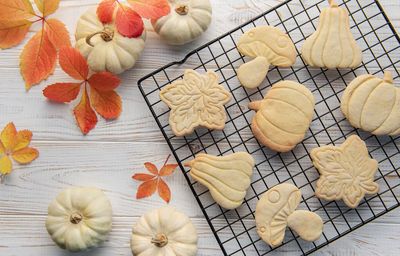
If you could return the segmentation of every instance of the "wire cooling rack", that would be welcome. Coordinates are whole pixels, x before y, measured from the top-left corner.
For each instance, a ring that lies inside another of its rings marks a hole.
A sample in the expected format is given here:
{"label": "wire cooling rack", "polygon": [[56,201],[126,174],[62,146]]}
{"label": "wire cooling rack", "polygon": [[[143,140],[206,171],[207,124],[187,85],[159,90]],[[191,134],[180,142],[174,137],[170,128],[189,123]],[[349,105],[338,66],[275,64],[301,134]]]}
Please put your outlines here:
{"label": "wire cooling rack", "polygon": [[[165,138],[186,178],[189,185],[224,255],[265,255],[273,251],[309,254],[399,206],[400,184],[399,170],[400,166],[399,136],[392,137],[384,136],[377,137],[352,127],[340,112],[340,99],[346,85],[358,75],[368,73],[382,77],[384,69],[393,72],[395,81],[399,79],[399,71],[396,67],[400,61],[400,39],[378,1],[370,0],[346,0],[338,2],[340,6],[346,8],[350,15],[351,30],[363,52],[363,63],[357,69],[331,70],[308,67],[299,56],[293,68],[271,68],[264,83],[258,89],[246,89],[241,86],[237,79],[235,70],[248,59],[244,57],[237,51],[236,44],[243,33],[256,26],[265,25],[273,25],[283,30],[291,37],[299,53],[306,38],[315,31],[321,9],[328,6],[328,1],[324,0],[310,4],[305,3],[310,1],[294,1],[288,0],[257,17],[188,54],[182,61],[171,63],[142,78],[138,83],[141,91]],[[378,194],[364,198],[356,209],[350,209],[340,201],[327,202],[316,198],[314,194],[318,172],[313,166],[309,153],[315,147],[327,144],[340,144],[352,134],[358,134],[366,143],[371,156],[379,162],[379,170],[375,177],[380,189]],[[297,81],[311,90],[316,100],[315,117],[303,141],[292,151],[285,153],[276,153],[260,145],[254,137],[250,128],[251,119],[255,113],[247,108],[248,102],[262,99],[271,85],[283,79]],[[209,70],[215,70],[220,78],[220,84],[230,91],[233,97],[232,101],[225,106],[228,117],[224,131],[213,131],[203,128],[197,128],[193,134],[183,137],[175,137],[168,123],[169,109],[159,98],[158,93],[165,86],[182,77],[184,70],[189,68],[202,72]],[[279,247],[271,248],[258,237],[255,226],[254,214],[258,198],[271,187],[284,182],[295,184],[302,192],[301,208],[316,212],[324,220],[324,230],[321,238],[314,242],[306,242],[299,238],[297,234],[288,229],[283,242]],[[207,189],[189,177],[189,170],[183,167],[183,163],[192,159],[198,153],[224,155],[240,151],[249,152],[255,159],[256,164],[250,188],[242,205],[234,210],[226,210],[218,206],[212,199]]]}

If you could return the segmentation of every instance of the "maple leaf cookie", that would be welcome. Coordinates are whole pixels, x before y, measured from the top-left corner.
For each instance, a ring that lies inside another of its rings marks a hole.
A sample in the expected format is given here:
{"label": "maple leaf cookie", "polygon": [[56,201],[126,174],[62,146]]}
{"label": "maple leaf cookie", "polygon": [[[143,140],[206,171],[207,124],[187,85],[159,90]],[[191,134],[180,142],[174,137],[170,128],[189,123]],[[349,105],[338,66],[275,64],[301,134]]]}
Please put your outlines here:
{"label": "maple leaf cookie", "polygon": [[193,70],[186,70],[184,74],[183,80],[178,80],[167,86],[159,93],[160,99],[168,105],[171,109],[169,120],[173,133],[177,136],[184,136],[192,133],[195,128],[199,126],[203,126],[209,129],[221,130],[225,127],[226,115],[223,105],[227,104],[232,98],[231,94],[220,85],[218,83],[218,75],[213,71],[207,71],[206,75],[201,75]]}
{"label": "maple leaf cookie", "polygon": [[379,185],[374,182],[374,175],[377,173],[378,163],[375,159],[369,158],[365,142],[360,139],[357,135],[352,135],[340,146],[324,146],[313,149],[310,154],[314,165],[318,170],[320,175],[315,192],[317,197],[328,201],[342,199],[346,205],[352,208],[356,208],[365,194],[373,194],[377,193],[379,189]]}

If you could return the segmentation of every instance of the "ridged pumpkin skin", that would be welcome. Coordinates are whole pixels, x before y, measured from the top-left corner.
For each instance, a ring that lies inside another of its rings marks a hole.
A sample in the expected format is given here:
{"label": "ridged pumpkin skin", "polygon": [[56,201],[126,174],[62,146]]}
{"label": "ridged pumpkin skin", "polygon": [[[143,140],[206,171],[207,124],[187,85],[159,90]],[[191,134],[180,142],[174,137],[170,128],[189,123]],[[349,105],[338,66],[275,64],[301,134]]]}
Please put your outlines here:
{"label": "ridged pumpkin skin", "polygon": [[394,86],[391,72],[386,71],[382,80],[375,76],[367,74],[356,77],[345,90],[341,100],[341,111],[353,127],[359,128],[377,135],[396,135],[400,134],[400,89]]}
{"label": "ridged pumpkin skin", "polygon": [[262,144],[275,151],[282,152],[287,152],[294,148],[298,143],[302,141],[312,121],[314,111],[315,103],[312,93],[307,88],[300,84],[292,81],[281,81],[272,86],[266,95],[263,100],[249,103],[248,108],[257,111],[252,120],[251,127],[254,135]]}
{"label": "ridged pumpkin skin", "polygon": [[330,1],[330,7],[324,8],[321,12],[317,29],[305,42],[302,49],[302,58],[308,65],[313,66],[330,69],[339,68],[353,68],[359,66],[362,60],[362,53],[360,48],[357,44],[350,30],[349,19],[347,11],[343,8],[338,7],[334,0]]}
{"label": "ridged pumpkin skin", "polygon": [[246,194],[246,191],[250,185],[250,177],[252,176],[255,163],[251,155],[245,152],[239,152],[228,155],[219,157],[206,154],[197,154],[194,160],[185,163],[185,166],[191,167],[190,176],[208,188],[214,200],[222,207],[226,209],[233,209],[238,207],[241,205]]}

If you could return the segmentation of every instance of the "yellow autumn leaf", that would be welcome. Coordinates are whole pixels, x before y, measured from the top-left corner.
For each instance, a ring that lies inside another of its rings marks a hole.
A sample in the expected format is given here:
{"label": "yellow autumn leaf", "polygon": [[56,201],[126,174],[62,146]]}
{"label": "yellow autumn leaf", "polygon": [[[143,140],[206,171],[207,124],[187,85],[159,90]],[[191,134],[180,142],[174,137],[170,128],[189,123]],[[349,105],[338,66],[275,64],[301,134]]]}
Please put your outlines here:
{"label": "yellow autumn leaf", "polygon": [[12,142],[17,133],[16,129],[13,123],[11,121],[10,123],[6,125],[6,126],[3,130],[0,135],[1,142],[2,142],[6,150],[10,150],[10,145],[12,148]]}
{"label": "yellow autumn leaf", "polygon": [[12,153],[12,155],[11,155],[14,160],[20,163],[25,164],[30,162],[37,158],[39,154],[37,150],[33,148],[25,147],[27,148],[23,148]]}
{"label": "yellow autumn leaf", "polygon": [[0,155],[2,155],[6,153],[6,151],[2,143],[1,142],[0,140]]}
{"label": "yellow autumn leaf", "polygon": [[2,176],[10,173],[12,168],[12,164],[10,158],[6,155],[5,155],[1,158],[0,159],[0,173],[3,175],[0,175],[0,177]]}

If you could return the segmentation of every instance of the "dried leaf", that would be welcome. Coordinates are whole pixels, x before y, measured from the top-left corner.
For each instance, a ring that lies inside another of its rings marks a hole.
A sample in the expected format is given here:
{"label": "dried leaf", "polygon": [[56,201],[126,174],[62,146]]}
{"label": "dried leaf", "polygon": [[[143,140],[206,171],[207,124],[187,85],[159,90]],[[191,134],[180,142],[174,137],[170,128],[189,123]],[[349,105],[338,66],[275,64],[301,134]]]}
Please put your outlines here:
{"label": "dried leaf", "polygon": [[86,80],[87,76],[88,76],[89,70],[86,60],[78,50],[72,47],[64,47],[60,49],[59,58],[59,62],[62,69],[70,76],[75,79],[80,80]]}
{"label": "dried leaf", "polygon": [[119,78],[108,72],[98,72],[100,73],[93,74],[88,80],[88,81],[91,86],[99,91],[109,91],[113,90],[118,87],[121,82]]}
{"label": "dried leaf", "polygon": [[141,36],[144,30],[144,26],[143,21],[139,14],[134,11],[130,8],[128,7],[120,6],[118,8],[116,16],[115,23],[120,34],[126,37],[132,38]]}
{"label": "dried leaf", "polygon": [[9,20],[7,21],[15,20],[19,20],[28,19],[34,16],[34,11],[32,6],[29,0],[0,0],[0,16],[2,20]]}
{"label": "dried leaf", "polygon": [[27,147],[20,149],[12,153],[12,155],[11,155],[14,160],[20,163],[24,164],[28,163],[32,161],[38,157],[39,153],[36,149]]}
{"label": "dried leaf", "polygon": [[14,46],[18,44],[23,40],[29,29],[32,24],[32,22],[28,20],[0,20],[0,48],[2,49],[6,49]]}
{"label": "dried leaf", "polygon": [[45,27],[47,34],[48,37],[51,42],[56,49],[60,49],[60,48],[65,46],[66,47],[71,46],[70,38],[68,30],[66,28],[65,24],[60,21],[56,19],[47,19],[45,23]]}
{"label": "dried leaf", "polygon": [[27,147],[30,143],[32,136],[32,132],[28,130],[20,130],[14,138],[13,148],[10,150],[13,152],[21,149]]}
{"label": "dried leaf", "polygon": [[168,176],[175,170],[178,165],[176,164],[167,164],[163,166],[160,171],[159,175],[162,176]]}
{"label": "dried leaf", "polygon": [[78,123],[79,126],[83,134],[87,134],[90,130],[94,128],[97,123],[97,117],[91,106],[90,107],[89,97],[88,97],[86,88],[85,86],[80,103],[74,108],[74,114]]}
{"label": "dried leaf", "polygon": [[100,21],[105,24],[108,23],[112,22],[115,9],[116,5],[117,4],[115,0],[103,0],[98,6],[97,11],[97,15]]}
{"label": "dried leaf", "polygon": [[25,81],[26,85],[26,90],[30,89],[34,85],[40,82],[48,77],[54,70],[56,64],[57,56],[57,52],[53,45],[48,38],[46,34],[41,30],[32,37],[25,46],[24,50],[22,52],[20,57],[21,61],[20,60],[21,73]]}
{"label": "dried leaf", "polygon": [[118,94],[114,91],[109,91],[105,92],[99,91],[92,87],[91,86],[90,94],[90,98],[91,102],[97,113],[98,113],[103,117],[107,119],[113,119],[117,118],[120,114],[122,110],[122,102]]}
{"label": "dried leaf", "polygon": [[6,153],[6,150],[4,146],[0,140],[0,155],[2,155]]}
{"label": "dried leaf", "polygon": [[128,2],[132,7],[141,17],[149,19],[157,19],[166,15],[170,13],[170,7],[168,3],[168,0],[128,0]]}
{"label": "dried leaf", "polygon": [[47,86],[43,91],[43,95],[49,99],[53,101],[65,103],[63,102],[69,102],[75,99],[78,95],[82,84],[80,83],[57,83]]}
{"label": "dried leaf", "polygon": [[140,181],[148,181],[152,179],[157,177],[158,176],[148,174],[138,173],[140,174],[135,174],[135,175],[131,177],[134,179]]}
{"label": "dried leaf", "polygon": [[47,16],[53,13],[58,9],[59,5],[59,0],[34,0],[35,3],[41,13],[45,16]]}
{"label": "dried leaf", "polygon": [[10,173],[12,168],[12,164],[10,158],[6,155],[4,155],[4,156],[0,158],[0,173],[3,175],[9,174]]}
{"label": "dried leaf", "polygon": [[157,167],[153,164],[149,162],[147,162],[144,164],[147,170],[151,173],[155,175],[158,175],[158,171]]}
{"label": "dried leaf", "polygon": [[168,203],[169,203],[171,195],[170,189],[169,188],[167,184],[161,179],[159,179],[158,187],[158,191],[159,195],[162,199]]}
{"label": "dried leaf", "polygon": [[7,150],[11,150],[11,147],[12,149],[14,142],[16,134],[17,136],[17,131],[13,123],[11,122],[9,123],[8,123],[2,131],[0,135],[0,137],[1,141],[6,149]]}
{"label": "dried leaf", "polygon": [[141,184],[138,189],[136,196],[137,200],[138,199],[150,196],[150,195],[154,194],[157,188],[158,180],[156,179],[148,181],[147,181]]}

